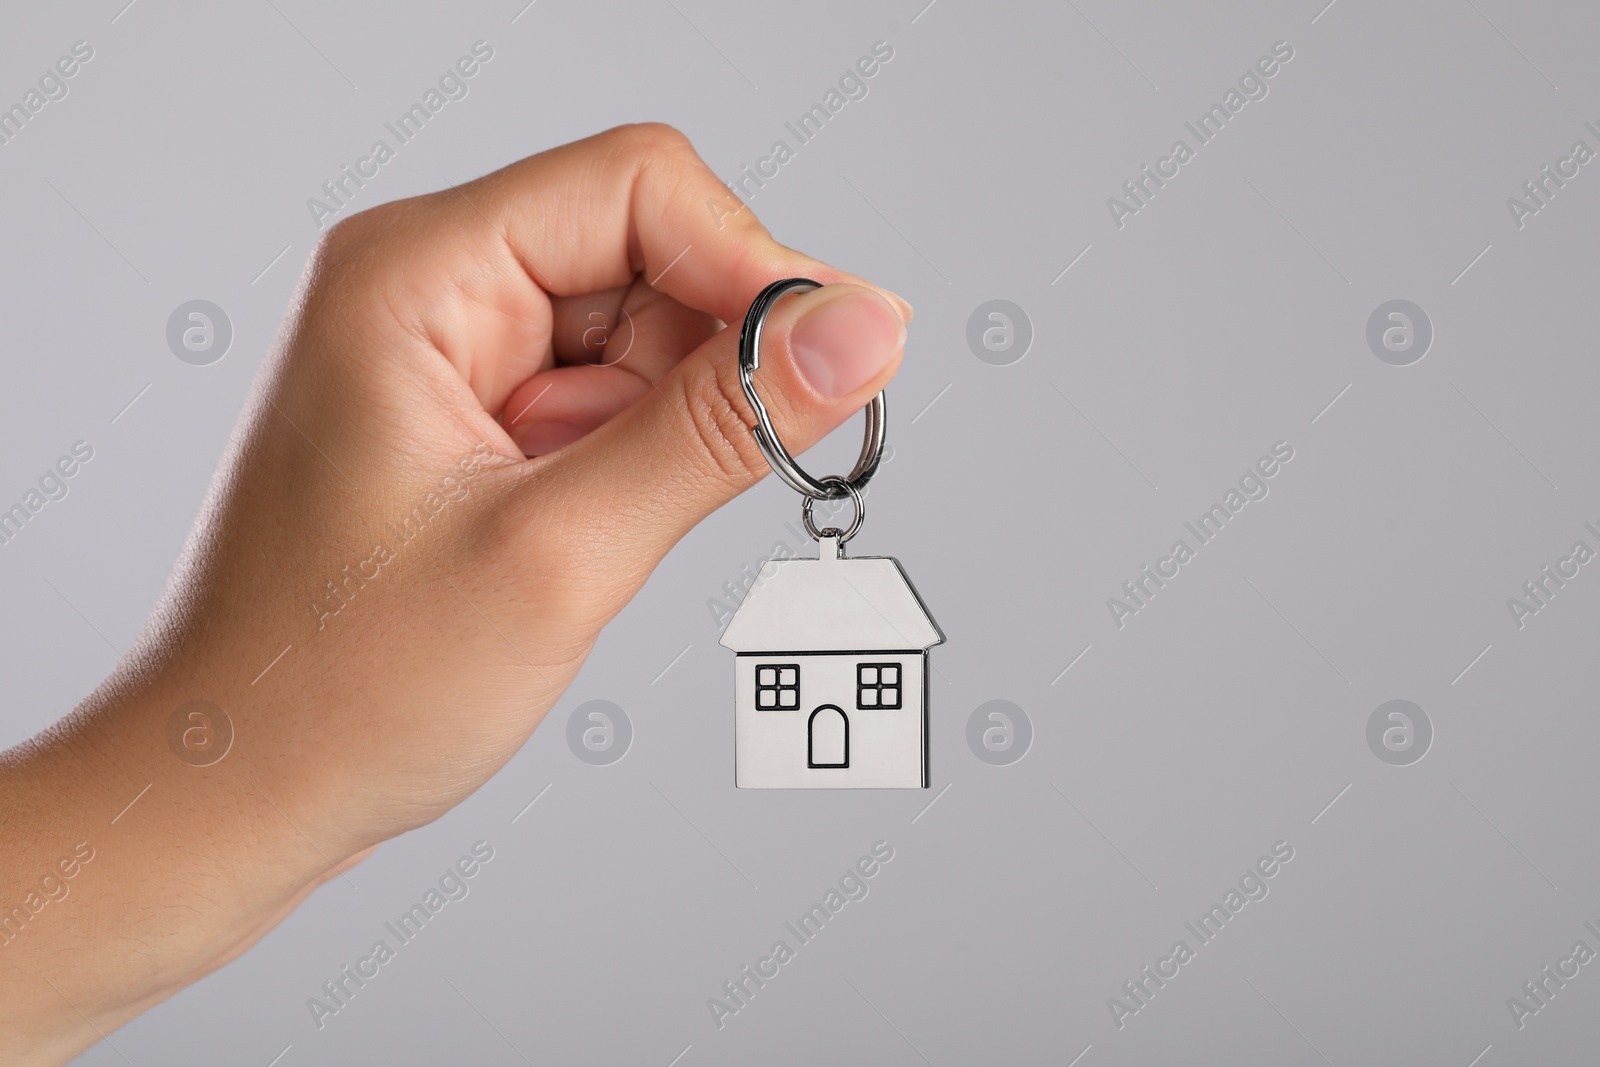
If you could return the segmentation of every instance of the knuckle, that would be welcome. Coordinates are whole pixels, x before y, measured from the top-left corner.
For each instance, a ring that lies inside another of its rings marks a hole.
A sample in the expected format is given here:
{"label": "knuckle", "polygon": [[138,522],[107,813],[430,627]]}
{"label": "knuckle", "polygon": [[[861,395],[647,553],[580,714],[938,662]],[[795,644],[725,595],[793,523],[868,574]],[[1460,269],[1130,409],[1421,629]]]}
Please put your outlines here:
{"label": "knuckle", "polygon": [[691,147],[688,137],[678,129],[668,124],[659,122],[644,122],[617,127],[612,132],[631,147],[646,155],[675,153]]}
{"label": "knuckle", "polygon": [[383,249],[395,231],[397,210],[393,205],[386,204],[367,209],[337,221],[322,233],[312,251],[308,266],[311,296],[334,292],[346,297],[371,287],[386,261]]}
{"label": "knuckle", "polygon": [[742,488],[759,479],[770,469],[751,429],[753,419],[745,416],[746,403],[741,386],[734,375],[710,369],[701,376],[704,380],[685,390],[685,399],[700,451],[710,470],[734,487]]}
{"label": "knuckle", "polygon": [[316,249],[318,259],[341,263],[360,258],[385,235],[391,225],[393,212],[391,205],[384,204],[365,209],[339,220],[323,232]]}
{"label": "knuckle", "polygon": [[304,293],[299,314],[309,337],[314,335],[323,342],[295,346],[300,358],[343,363],[342,354],[349,350],[342,338],[351,334],[389,333],[396,326],[408,337],[430,340],[422,325],[422,305],[414,285],[408,283],[405,259],[392,254],[402,230],[414,224],[414,214],[399,202],[372,207],[339,220],[324,231],[313,249],[303,279]]}

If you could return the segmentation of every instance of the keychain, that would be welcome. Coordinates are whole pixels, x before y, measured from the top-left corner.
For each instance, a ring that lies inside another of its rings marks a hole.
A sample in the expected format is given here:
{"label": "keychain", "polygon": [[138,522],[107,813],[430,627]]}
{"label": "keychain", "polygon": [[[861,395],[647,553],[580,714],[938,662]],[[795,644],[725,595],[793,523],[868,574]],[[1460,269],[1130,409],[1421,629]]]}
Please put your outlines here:
{"label": "keychain", "polygon": [[[881,391],[866,408],[866,440],[851,475],[814,478],[798,466],[780,440],[754,385],[765,318],[781,296],[822,287],[810,279],[792,278],[770,284],[753,302],[741,330],[739,361],[741,384],[758,422],[751,430],[773,470],[803,497],[801,522],[819,546],[818,558],[771,559],[763,567],[722,635],[721,643],[736,652],[735,785],[744,788],[926,788],[928,784],[928,649],[945,639],[896,560],[889,557],[845,557],[845,544],[859,532],[865,516],[862,491],[880,463],[885,437],[885,398]],[[847,529],[816,528],[811,512],[815,501],[849,497],[855,516]]]}

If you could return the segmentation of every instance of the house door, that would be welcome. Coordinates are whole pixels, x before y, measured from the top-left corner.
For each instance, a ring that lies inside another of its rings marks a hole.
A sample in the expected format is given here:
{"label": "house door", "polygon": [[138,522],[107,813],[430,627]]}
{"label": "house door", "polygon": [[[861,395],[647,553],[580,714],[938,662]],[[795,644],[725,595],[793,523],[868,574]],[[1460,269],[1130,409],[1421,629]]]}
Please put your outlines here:
{"label": "house door", "polygon": [[808,724],[808,768],[845,768],[849,766],[849,723],[846,714],[836,705],[826,704],[818,707],[812,712]]}

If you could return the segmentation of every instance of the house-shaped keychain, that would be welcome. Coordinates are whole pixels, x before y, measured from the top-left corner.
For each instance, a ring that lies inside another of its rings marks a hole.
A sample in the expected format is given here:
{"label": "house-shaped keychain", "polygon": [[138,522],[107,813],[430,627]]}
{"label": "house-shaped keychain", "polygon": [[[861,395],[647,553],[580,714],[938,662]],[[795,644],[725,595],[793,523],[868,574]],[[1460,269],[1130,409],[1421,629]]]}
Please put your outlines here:
{"label": "house-shaped keychain", "polygon": [[927,650],[945,639],[895,559],[884,557],[845,558],[838,536],[821,536],[818,557],[767,561],[725,631],[720,643],[736,652],[736,786],[761,788],[925,788],[929,784]]}

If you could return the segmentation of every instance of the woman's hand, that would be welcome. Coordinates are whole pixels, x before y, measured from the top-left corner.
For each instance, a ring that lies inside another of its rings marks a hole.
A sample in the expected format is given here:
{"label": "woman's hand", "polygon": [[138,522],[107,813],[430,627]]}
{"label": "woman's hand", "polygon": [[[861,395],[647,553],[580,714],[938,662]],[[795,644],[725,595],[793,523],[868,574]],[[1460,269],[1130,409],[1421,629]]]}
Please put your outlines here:
{"label": "woman's hand", "polygon": [[[55,1063],[245,949],[313,889],[380,841],[433,820],[472,792],[516,752],[572,679],[599,633],[693,524],[766,473],[737,376],[737,325],[758,290],[779,277],[810,276],[828,287],[780,301],[766,327],[762,392],[784,439],[803,449],[862,407],[896,371],[911,310],[901,299],[777,244],[673,129],[649,125],[622,128],[538,155],[464,186],[366,211],[332,227],[313,256],[160,608],[115,673],[68,721],[0,761],[1,909],[12,909],[80,841],[95,853],[72,877],[70,895],[0,929],[0,997],[12,1022],[0,1028],[0,1060]],[[167,740],[174,716],[191,700],[215,703],[234,724],[232,749],[209,767],[179,760]]]}

